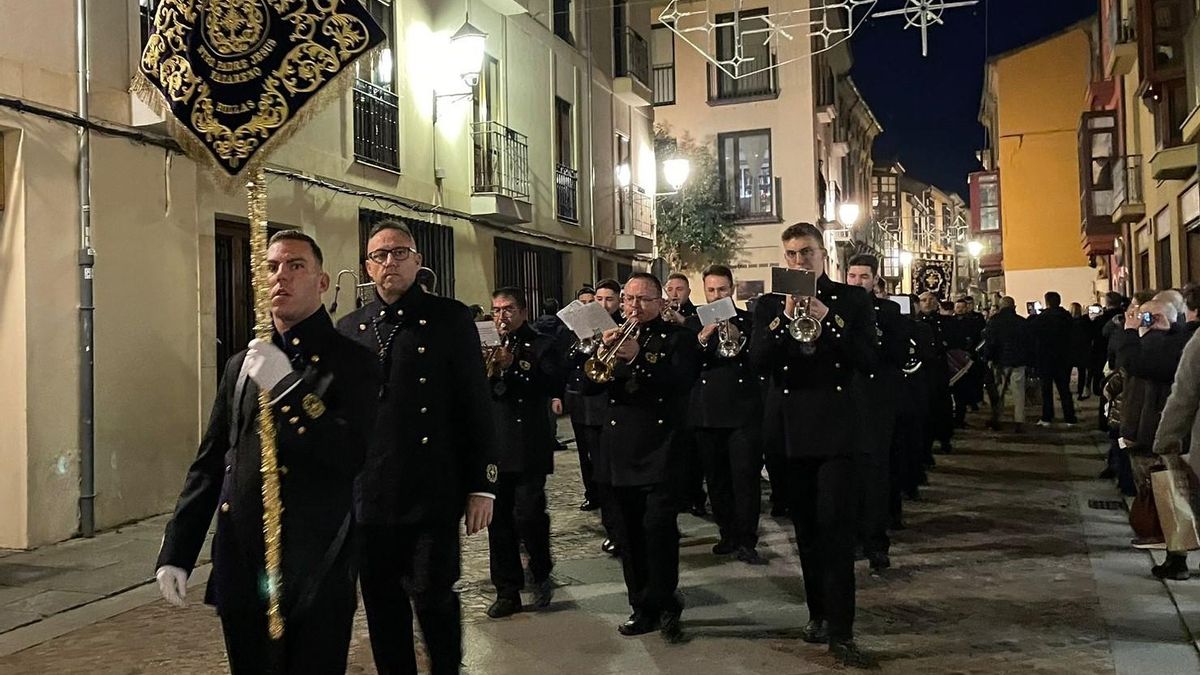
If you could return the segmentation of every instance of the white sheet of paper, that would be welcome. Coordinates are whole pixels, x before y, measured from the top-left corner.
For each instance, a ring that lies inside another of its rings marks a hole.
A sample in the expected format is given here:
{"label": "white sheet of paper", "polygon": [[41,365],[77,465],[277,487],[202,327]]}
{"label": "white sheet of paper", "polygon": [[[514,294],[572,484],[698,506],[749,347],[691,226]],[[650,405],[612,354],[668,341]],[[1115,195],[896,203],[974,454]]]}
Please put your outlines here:
{"label": "white sheet of paper", "polygon": [[586,320],[582,314],[586,305],[578,300],[574,300],[556,314],[574,334],[581,339],[587,338],[592,336]]}
{"label": "white sheet of paper", "polygon": [[580,335],[582,338],[591,337],[598,333],[617,327],[616,323],[600,303],[594,302],[583,306],[579,314],[586,328],[585,333]]}
{"label": "white sheet of paper", "polygon": [[736,308],[731,298],[726,297],[718,301],[697,307],[697,315],[703,325],[706,326],[733,318],[737,316]]}
{"label": "white sheet of paper", "polygon": [[475,323],[480,338],[481,346],[487,347],[498,346],[501,344],[501,339],[494,321],[482,321]]}

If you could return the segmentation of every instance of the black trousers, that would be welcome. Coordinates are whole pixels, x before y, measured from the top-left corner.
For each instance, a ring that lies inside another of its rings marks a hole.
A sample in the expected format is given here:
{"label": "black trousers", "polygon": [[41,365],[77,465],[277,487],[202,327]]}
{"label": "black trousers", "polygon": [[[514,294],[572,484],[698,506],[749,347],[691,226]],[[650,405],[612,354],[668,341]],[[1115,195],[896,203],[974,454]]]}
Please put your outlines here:
{"label": "black trousers", "polygon": [[831,641],[849,640],[852,636],[855,604],[854,546],[855,542],[856,505],[855,456],[789,458],[789,489],[792,497],[791,508],[810,619],[827,621]]}
{"label": "black trousers", "polygon": [[1053,390],[1057,389],[1060,401],[1064,421],[1068,423],[1077,423],[1070,384],[1071,366],[1060,366],[1053,369],[1039,369],[1043,402],[1043,407],[1041,420],[1047,422],[1054,422],[1054,407]]}
{"label": "black trousers", "polygon": [[460,546],[458,520],[454,519],[413,525],[383,526],[365,526],[362,531],[361,585],[375,663],[379,675],[416,675],[417,671],[413,634],[414,608],[431,661],[431,673],[437,675],[458,673],[462,659],[461,614],[458,595],[451,588],[460,575]]}
{"label": "black trousers", "polygon": [[1076,396],[1083,397],[1085,393],[1090,394],[1089,369],[1088,365],[1084,364],[1080,364],[1074,367],[1077,372]]}
{"label": "black trousers", "polygon": [[676,488],[679,501],[678,510],[682,512],[698,506],[703,506],[707,500],[704,485],[705,474],[703,462],[693,432],[689,430],[680,429],[676,433],[673,440],[677,457],[682,458],[682,471],[679,476],[682,483]]}
{"label": "black trousers", "polygon": [[550,522],[545,491],[546,476],[542,474],[501,473],[495,488],[496,492],[492,521],[488,529],[490,573],[498,596],[518,600],[525,580],[519,547],[523,541],[529,556],[530,571],[535,582],[541,582],[549,577],[552,567],[550,547]]}
{"label": "black trousers", "polygon": [[[584,425],[575,425],[576,440],[582,457],[585,449],[589,459],[587,473],[584,480],[591,482],[591,497],[587,497],[599,504],[602,523],[607,538],[617,541],[616,507],[613,498],[610,473],[608,460],[595,454],[601,451],[600,439],[602,428],[598,426]],[[585,490],[589,489],[585,481]]]}
{"label": "black trousers", "polygon": [[653,615],[666,611],[677,612],[682,610],[682,604],[676,596],[679,572],[679,532],[677,528],[677,501],[671,484],[662,483],[648,486],[615,486],[613,490],[619,523],[618,532],[622,555],[621,560],[630,606],[637,612]]}
{"label": "black trousers", "polygon": [[890,506],[893,481],[892,454],[893,439],[896,423],[895,409],[887,405],[878,405],[869,428],[865,430],[868,446],[859,458],[859,467],[856,473],[859,492],[859,539],[865,553],[887,553],[890,546],[887,530],[890,520]]}
{"label": "black trousers", "polygon": [[578,423],[572,420],[572,427],[575,438],[580,465],[580,471],[585,501],[596,501],[594,468],[591,453],[597,438],[599,428]]}
{"label": "black trousers", "polygon": [[694,434],[704,469],[713,516],[718,526],[721,539],[739,547],[756,548],[758,539],[758,523],[761,507],[760,471],[762,464],[761,448],[757,440],[758,435],[752,427],[720,429],[706,428],[695,429]]}
{"label": "black trousers", "polygon": [[319,597],[300,617],[286,622],[283,641],[269,640],[265,610],[226,612],[220,616],[231,673],[235,675],[291,674],[336,675],[345,674],[354,614],[358,605],[352,582],[339,597]]}

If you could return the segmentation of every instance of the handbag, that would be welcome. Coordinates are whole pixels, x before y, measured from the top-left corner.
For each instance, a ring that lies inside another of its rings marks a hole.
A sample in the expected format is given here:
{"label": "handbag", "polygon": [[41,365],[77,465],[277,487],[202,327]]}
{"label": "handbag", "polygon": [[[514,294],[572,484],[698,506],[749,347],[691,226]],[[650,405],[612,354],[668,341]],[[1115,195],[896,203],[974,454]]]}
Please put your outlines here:
{"label": "handbag", "polygon": [[1133,500],[1129,512],[1129,521],[1136,538],[1141,546],[1164,543],[1164,537],[1158,514],[1154,497],[1150,490],[1140,490]]}
{"label": "handbag", "polygon": [[1200,549],[1200,535],[1197,531],[1195,516],[1189,500],[1190,492],[1190,472],[1185,468],[1169,465],[1150,474],[1154,500],[1167,550],[1173,552],[1184,552]]}

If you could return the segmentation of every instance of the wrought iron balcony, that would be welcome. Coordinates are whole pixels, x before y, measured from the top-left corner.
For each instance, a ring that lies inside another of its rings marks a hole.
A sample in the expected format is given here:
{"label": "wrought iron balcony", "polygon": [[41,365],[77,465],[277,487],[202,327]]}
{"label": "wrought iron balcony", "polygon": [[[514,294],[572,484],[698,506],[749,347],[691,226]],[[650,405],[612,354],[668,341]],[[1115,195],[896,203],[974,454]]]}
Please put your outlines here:
{"label": "wrought iron balcony", "polygon": [[778,96],[778,83],[776,77],[776,55],[770,54],[770,68],[756,73],[739,78],[732,77],[711,64],[707,64],[708,78],[708,100],[710,104],[726,103],[749,99],[759,99],[774,98]]}
{"label": "wrought iron balcony", "polygon": [[647,42],[643,37],[627,25],[616,33],[614,42],[616,58],[615,65],[615,77],[633,77],[640,81],[643,85],[650,86],[649,47]]}
{"label": "wrought iron balcony", "polygon": [[474,161],[474,176],[473,193],[478,194],[496,194],[515,199],[528,200],[530,191],[528,144],[526,136],[494,121],[473,124]]}
{"label": "wrought iron balcony", "polygon": [[557,163],[555,177],[556,199],[556,215],[559,220],[575,224],[579,223],[578,206],[578,171],[569,167]]}
{"label": "wrought iron balcony", "polygon": [[354,89],[354,154],[358,161],[393,170],[399,170],[398,150],[399,130],[398,97],[395,92],[357,78]]}
{"label": "wrought iron balcony", "polygon": [[654,66],[652,72],[653,88],[653,105],[670,105],[675,103],[676,92],[675,71],[674,64]]}
{"label": "wrought iron balcony", "polygon": [[1112,215],[1113,222],[1134,222],[1144,217],[1146,209],[1142,183],[1143,158],[1140,154],[1116,158],[1113,168]]}
{"label": "wrought iron balcony", "polygon": [[654,197],[637,190],[625,188],[629,193],[630,217],[622,222],[617,234],[627,235],[633,235],[652,239],[654,234]]}

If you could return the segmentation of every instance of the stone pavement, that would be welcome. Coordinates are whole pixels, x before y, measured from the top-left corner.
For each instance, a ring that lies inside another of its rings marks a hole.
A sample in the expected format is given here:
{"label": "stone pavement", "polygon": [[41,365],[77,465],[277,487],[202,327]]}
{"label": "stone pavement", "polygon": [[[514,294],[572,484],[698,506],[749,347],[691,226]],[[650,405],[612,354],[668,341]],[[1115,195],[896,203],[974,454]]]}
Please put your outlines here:
{"label": "stone pavement", "polygon": [[[861,644],[879,656],[885,673],[1200,673],[1193,636],[1200,625],[1200,579],[1167,586],[1148,577],[1149,557],[1128,547],[1129,532],[1114,488],[1093,478],[1101,466],[1099,440],[1082,427],[1074,430],[1033,430],[1021,436],[968,430],[956,444],[956,454],[941,456],[920,501],[906,504],[908,529],[895,534],[892,569],[875,577],[860,563],[857,631]],[[471,673],[820,673],[835,667],[824,651],[797,639],[807,617],[790,523],[763,516],[763,548],[771,564],[756,568],[711,555],[716,530],[709,521],[682,516],[681,590],[688,606],[683,618],[688,643],[667,647],[656,635],[625,639],[614,628],[628,613],[618,563],[598,551],[602,533],[596,513],[579,513],[578,468],[573,451],[557,455],[558,470],[549,483],[558,592],[550,609],[493,622],[482,614],[490,599],[485,536],[465,539],[463,589],[467,670]],[[162,523],[161,517],[95,539],[0,557],[0,661],[0,673],[214,673],[225,669],[219,625],[211,610],[196,603],[177,611],[154,599],[153,584],[120,592],[148,578]],[[352,643],[350,673],[374,672],[361,610]],[[189,596],[200,598],[207,567],[198,568]]]}

